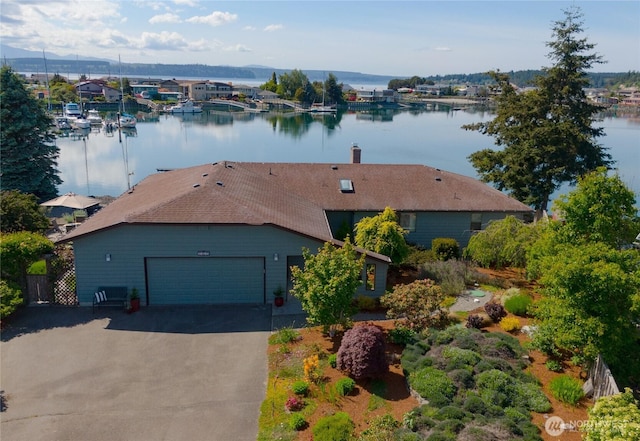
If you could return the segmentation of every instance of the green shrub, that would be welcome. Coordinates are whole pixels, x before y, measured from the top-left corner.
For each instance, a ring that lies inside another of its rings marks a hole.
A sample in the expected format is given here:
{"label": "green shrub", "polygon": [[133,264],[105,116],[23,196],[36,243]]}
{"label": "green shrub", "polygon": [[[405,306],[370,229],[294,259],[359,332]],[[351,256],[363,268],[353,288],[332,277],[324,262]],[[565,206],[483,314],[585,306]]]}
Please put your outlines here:
{"label": "green shrub", "polygon": [[449,372],[448,373],[449,378],[454,382],[458,389],[470,389],[474,387],[475,383],[473,374],[470,370],[466,369],[456,369]]}
{"label": "green shrub", "polygon": [[269,344],[285,344],[290,343],[296,341],[300,339],[300,333],[296,330],[291,327],[285,327],[280,329],[269,337]]}
{"label": "green shrub", "polygon": [[505,301],[505,309],[509,312],[515,315],[526,317],[528,312],[529,307],[533,304],[533,299],[529,296],[525,294],[522,294],[511,297]]}
{"label": "green shrub", "polygon": [[469,393],[465,399],[463,405],[463,409],[471,413],[476,414],[484,414],[487,408],[487,406],[483,399],[474,393]]}
{"label": "green shrub", "polygon": [[23,302],[21,290],[15,285],[11,284],[4,280],[0,280],[0,319],[4,319],[13,313]]}
{"label": "green shrub", "polygon": [[306,396],[308,394],[309,388],[309,384],[305,381],[299,380],[294,382],[292,386],[292,390],[294,394],[302,396]]}
{"label": "green shrub", "polygon": [[409,382],[411,386],[420,396],[429,401],[430,405],[438,407],[451,404],[456,393],[457,388],[451,379],[448,378],[446,372],[430,367],[426,367],[409,374]]}
{"label": "green shrub", "polygon": [[640,407],[638,402],[634,397],[631,389],[625,388],[624,392],[598,399],[595,404],[589,411],[589,419],[582,428],[585,433],[585,441],[624,440],[640,440]]}
{"label": "green shrub", "polygon": [[417,334],[412,330],[408,328],[404,327],[397,327],[387,332],[392,343],[402,345],[407,345],[412,343],[417,339]]}
{"label": "green shrub", "polygon": [[356,384],[354,380],[347,377],[345,377],[338,380],[335,385],[335,389],[338,394],[342,396],[346,396],[351,393],[354,389]]}
{"label": "green shrub", "polygon": [[456,435],[452,433],[437,431],[435,431],[425,440],[430,441],[456,441]]}
{"label": "green shrub", "polygon": [[46,261],[44,260],[40,260],[36,262],[35,262],[28,268],[27,273],[33,275],[44,275],[47,273],[46,270]]}
{"label": "green shrub", "polygon": [[432,250],[426,250],[422,248],[416,246],[412,246],[408,254],[403,263],[410,265],[418,266],[428,262],[431,262],[437,260],[435,255]]}
{"label": "green shrub", "polygon": [[471,415],[466,412],[462,409],[458,407],[454,406],[444,406],[437,410],[434,415],[434,418],[440,421],[451,420],[468,420]]}
{"label": "green shrub", "polygon": [[432,240],[432,249],[437,259],[441,261],[445,261],[453,259],[456,259],[460,257],[460,247],[458,243],[455,239],[451,238],[436,238]]}
{"label": "green shrub", "polygon": [[549,387],[553,396],[557,399],[565,403],[575,406],[584,396],[581,382],[579,380],[567,375],[561,375],[550,381]]}
{"label": "green shrub", "polygon": [[308,424],[304,417],[299,413],[295,413],[290,416],[289,421],[289,426],[292,430],[299,431],[304,430]]}
{"label": "green shrub", "polygon": [[554,372],[561,372],[563,371],[563,367],[561,362],[553,359],[549,359],[545,364],[546,368],[551,371]]}
{"label": "green shrub", "polygon": [[514,404],[520,404],[526,407],[526,409],[532,411],[540,413],[548,412],[551,408],[551,404],[543,392],[538,384],[532,383],[516,382],[516,398]]}
{"label": "green shrub", "polygon": [[363,295],[359,295],[356,300],[356,307],[361,311],[371,311],[375,310],[378,306],[378,301],[371,297]]}
{"label": "green shrub", "polygon": [[396,441],[422,441],[422,437],[418,434],[410,431],[407,429],[401,429],[395,433],[394,434],[395,438],[393,439]]}
{"label": "green shrub", "polygon": [[456,369],[460,369],[474,366],[481,360],[481,356],[477,353],[473,351],[452,346],[447,346],[442,351],[442,356],[446,362],[446,371],[450,371]]}
{"label": "green shrub", "polygon": [[436,425],[435,430],[440,431],[447,434],[456,434],[460,432],[465,426],[464,422],[457,419],[448,419],[443,421]]}
{"label": "green shrub", "polygon": [[355,425],[347,413],[343,412],[338,412],[333,415],[327,416],[322,418],[313,426],[312,431],[314,441],[350,441],[352,438]]}
{"label": "green shrub", "polygon": [[357,441],[378,441],[395,440],[394,431],[400,427],[400,423],[390,414],[384,414],[372,418],[367,429],[363,431]]}
{"label": "green shrub", "polygon": [[507,374],[496,369],[492,369],[481,373],[476,376],[476,384],[481,397],[485,402],[492,403],[498,406],[505,407],[509,406],[516,394],[515,389],[514,378]]}
{"label": "green shrub", "polygon": [[466,288],[467,284],[473,282],[475,275],[466,263],[458,260],[450,260],[448,261],[439,261],[427,262],[419,267],[418,278],[424,278],[434,280],[441,288],[445,296],[456,296],[463,292]]}
{"label": "green shrub", "polygon": [[333,368],[336,368],[337,364],[337,354],[330,354],[328,357],[328,361],[329,365]]}

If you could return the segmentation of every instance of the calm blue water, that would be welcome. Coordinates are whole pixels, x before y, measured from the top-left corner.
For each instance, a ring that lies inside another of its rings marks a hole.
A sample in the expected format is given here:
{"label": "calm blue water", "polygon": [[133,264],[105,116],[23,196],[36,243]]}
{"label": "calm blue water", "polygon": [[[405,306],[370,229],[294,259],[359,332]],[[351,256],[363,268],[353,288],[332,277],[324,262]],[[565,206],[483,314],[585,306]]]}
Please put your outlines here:
{"label": "calm blue water", "polygon": [[[390,111],[374,113],[347,113],[336,116],[312,116],[308,114],[251,114],[240,112],[211,112],[193,116],[156,115],[138,123],[136,136],[118,136],[117,132],[110,137],[102,131],[93,131],[83,136],[72,136],[56,140],[60,149],[59,168],[64,182],[59,188],[59,193],[74,192],[79,194],[118,196],[128,188],[159,169],[171,169],[225,160],[238,161],[349,163],[351,145],[356,142],[362,150],[362,163],[423,164],[470,176],[478,177],[466,157],[475,151],[485,148],[493,148],[493,138],[460,129],[463,124],[491,120],[492,114],[475,110],[453,110],[442,106],[439,111]],[[640,202],[640,118],[606,117],[600,123],[607,135],[600,140],[610,151],[626,184],[633,189]],[[570,187],[563,187],[557,194],[567,192]]]}

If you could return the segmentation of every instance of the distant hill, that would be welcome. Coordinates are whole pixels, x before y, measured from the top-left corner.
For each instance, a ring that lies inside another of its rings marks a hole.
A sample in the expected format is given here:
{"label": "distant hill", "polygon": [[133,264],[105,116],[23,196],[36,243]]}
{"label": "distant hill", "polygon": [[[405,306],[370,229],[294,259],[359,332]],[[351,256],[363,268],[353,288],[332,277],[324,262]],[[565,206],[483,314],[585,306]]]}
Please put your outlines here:
{"label": "distant hill", "polygon": [[[77,59],[46,53],[47,63],[46,70],[51,74],[57,73],[64,76],[76,77],[83,74],[93,78],[101,76],[119,76],[121,70],[123,76],[134,78],[167,78],[227,80],[236,81],[249,80],[261,83],[268,81],[274,72],[277,76],[294,70],[254,65],[241,67],[225,66],[213,66],[202,64],[159,64],[125,63],[120,64],[116,61],[93,58]],[[37,52],[13,48],[5,45],[0,46],[3,60],[17,72],[45,73],[45,59]],[[360,85],[361,84],[386,85],[397,77],[346,71],[324,70],[307,70],[299,68],[311,81],[323,81],[329,73],[334,74],[340,83]],[[424,77],[424,80],[436,83],[465,84],[488,84],[492,82],[491,78],[484,73],[439,75]],[[605,87],[612,84],[629,73],[589,73],[592,87]],[[541,74],[540,70],[527,70],[506,72],[510,77],[511,81],[519,86],[530,86],[535,75]]]}

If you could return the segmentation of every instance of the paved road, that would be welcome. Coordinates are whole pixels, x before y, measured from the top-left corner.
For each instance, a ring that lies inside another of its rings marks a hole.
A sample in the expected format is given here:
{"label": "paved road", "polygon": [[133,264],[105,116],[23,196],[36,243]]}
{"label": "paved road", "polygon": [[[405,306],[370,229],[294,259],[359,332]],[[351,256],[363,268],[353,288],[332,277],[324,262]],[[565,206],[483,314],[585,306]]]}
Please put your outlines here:
{"label": "paved road", "polygon": [[131,316],[111,308],[92,314],[90,308],[66,308],[46,307],[26,309],[3,330],[0,350],[2,403],[0,439],[13,441],[64,440],[118,441],[203,440],[256,440],[259,406],[264,397],[267,374],[266,347],[271,321],[270,307],[252,307],[145,308]]}

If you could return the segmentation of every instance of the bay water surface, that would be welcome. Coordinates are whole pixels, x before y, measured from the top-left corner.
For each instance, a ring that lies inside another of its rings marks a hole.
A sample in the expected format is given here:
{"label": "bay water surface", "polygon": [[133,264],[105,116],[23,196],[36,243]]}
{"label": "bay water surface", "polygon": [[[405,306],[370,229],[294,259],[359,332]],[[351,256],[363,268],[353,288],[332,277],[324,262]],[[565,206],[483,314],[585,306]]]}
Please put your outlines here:
{"label": "bay water surface", "polygon": [[[362,163],[421,164],[473,177],[478,177],[467,158],[473,152],[487,148],[496,148],[491,137],[462,129],[463,125],[493,119],[493,114],[480,108],[467,108],[456,110],[445,104],[429,110],[393,110],[339,113],[335,115],[314,115],[306,113],[256,113],[211,111],[196,115],[140,114],[135,133],[106,132],[98,128],[60,137],[55,141],[60,149],[58,164],[63,184],[59,186],[59,194],[72,193],[99,196],[118,196],[149,175],[158,171],[186,167],[219,161],[345,163],[350,162],[350,148],[355,143],[362,149]],[[596,125],[604,128],[606,135],[599,140],[616,162],[615,166],[623,180],[636,194],[640,203],[640,120],[639,116],[618,116],[610,113],[600,119]],[[553,197],[571,190],[566,184]]]}

